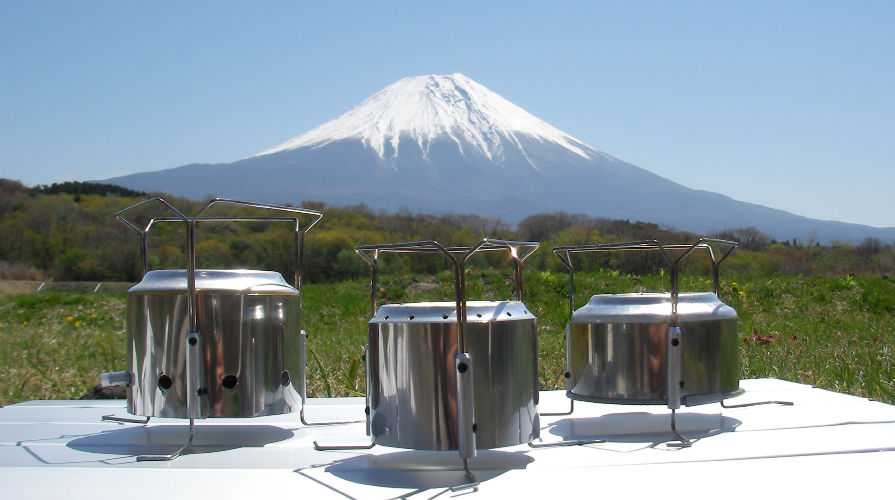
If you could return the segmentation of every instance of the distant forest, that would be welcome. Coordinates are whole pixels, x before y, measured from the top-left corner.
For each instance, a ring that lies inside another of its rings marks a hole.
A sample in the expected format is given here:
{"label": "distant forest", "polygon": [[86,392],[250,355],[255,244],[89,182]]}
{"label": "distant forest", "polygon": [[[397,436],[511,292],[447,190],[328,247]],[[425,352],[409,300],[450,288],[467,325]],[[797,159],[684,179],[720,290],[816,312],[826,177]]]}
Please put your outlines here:
{"label": "distant forest", "polygon": [[[185,214],[193,215],[207,202],[143,193],[108,184],[69,182],[29,188],[16,181],[0,178],[0,279],[51,279],[59,281],[139,281],[141,272],[139,236],[114,219],[115,212],[152,196],[161,196]],[[513,228],[503,221],[472,215],[435,215],[373,211],[364,205],[331,208],[320,202],[306,201],[300,206],[324,211],[325,219],[308,233],[304,276],[311,282],[335,281],[368,275],[368,266],[352,251],[356,245],[434,239],[446,245],[468,245],[487,237],[541,242],[541,249],[526,261],[527,270],[563,271],[562,263],[550,252],[555,246],[655,239],[668,243],[694,241],[698,235],[672,230],[647,222],[605,219],[559,212],[529,216]],[[850,274],[891,275],[895,269],[895,247],[870,237],[857,245],[846,243],[822,245],[812,241],[774,241],[754,227],[720,229],[710,236],[739,241],[740,246],[724,264],[725,269],[758,276],[773,274],[837,275]],[[247,268],[276,270],[290,277],[293,266],[293,235],[289,224],[258,222],[226,222],[201,224],[196,236],[197,266],[204,268]],[[158,224],[149,232],[149,268],[184,268],[186,257],[183,228],[176,224]],[[628,254],[599,255],[581,262],[582,269],[608,267],[629,273],[656,273],[661,265],[656,255]],[[445,266],[437,259],[396,259],[383,260],[384,271],[438,274]],[[215,215],[262,215],[258,211],[242,207],[215,207]],[[152,204],[134,215],[144,221],[151,217],[168,215],[160,205]]]}

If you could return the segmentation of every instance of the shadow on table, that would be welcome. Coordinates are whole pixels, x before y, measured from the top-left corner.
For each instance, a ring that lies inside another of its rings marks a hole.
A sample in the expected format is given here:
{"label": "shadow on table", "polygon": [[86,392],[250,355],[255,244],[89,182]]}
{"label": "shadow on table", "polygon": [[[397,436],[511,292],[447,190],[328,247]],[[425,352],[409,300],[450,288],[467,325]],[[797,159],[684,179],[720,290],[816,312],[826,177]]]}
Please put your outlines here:
{"label": "shadow on table", "polygon": [[[656,444],[676,440],[671,431],[671,413],[659,414],[643,412],[626,412],[609,414],[597,417],[567,418],[553,422],[546,430],[551,434],[560,437],[564,441],[599,439],[609,442],[636,443],[649,443]],[[721,414],[685,413],[678,413],[676,417],[676,429],[690,440],[696,440],[735,430],[743,422]]]}
{"label": "shadow on table", "polygon": [[[421,451],[415,450],[375,455],[367,454],[335,461],[327,465],[319,467],[326,475],[315,473],[314,468],[295,471],[347,497],[353,498],[343,491],[326,476],[330,474],[342,480],[362,485],[415,490],[411,495],[427,490],[436,489],[445,489],[462,485],[468,482],[463,467],[462,462],[456,451]],[[513,469],[524,469],[534,460],[523,452],[505,452],[489,450],[479,450],[477,457],[469,459],[469,466],[479,481],[483,483]]]}
{"label": "shadow on table", "polygon": [[[82,437],[68,442],[67,446],[75,450],[91,453],[132,456],[143,455],[162,455],[172,453],[186,443],[189,435],[188,423],[181,425],[163,425],[131,427],[107,431]],[[249,447],[262,447],[268,444],[285,440],[293,437],[293,432],[279,427],[263,425],[205,425],[197,424],[195,428],[193,445],[186,451],[186,455],[214,452]]]}

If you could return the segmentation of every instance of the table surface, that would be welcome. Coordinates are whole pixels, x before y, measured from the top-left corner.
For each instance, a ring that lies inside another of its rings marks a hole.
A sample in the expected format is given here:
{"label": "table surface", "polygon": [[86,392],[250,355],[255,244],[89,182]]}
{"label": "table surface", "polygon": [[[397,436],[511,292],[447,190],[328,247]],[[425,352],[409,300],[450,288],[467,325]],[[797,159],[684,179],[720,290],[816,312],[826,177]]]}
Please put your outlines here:
{"label": "table surface", "polygon": [[[895,470],[895,406],[776,379],[742,380],[745,393],[728,404],[775,400],[792,401],[791,407],[776,404],[727,409],[716,403],[680,409],[677,414],[677,429],[694,442],[687,448],[671,446],[670,413],[665,407],[576,403],[572,415],[541,417],[541,444],[600,438],[604,443],[537,448],[526,445],[479,451],[469,464],[481,483],[477,491],[450,491],[465,480],[458,453],[406,450],[377,446],[368,450],[316,451],[312,442],[330,445],[368,444],[363,423],[303,426],[295,414],[242,419],[196,420],[194,446],[184,455],[170,462],[136,462],[137,455],[171,453],[188,440],[188,420],[154,418],[147,425],[101,421],[103,415],[127,416],[124,401],[34,401],[0,407],[0,498],[160,498],[185,497],[250,498],[273,495],[313,498],[426,498],[471,495],[475,498],[533,497],[560,493],[576,497],[619,494],[642,496],[647,493],[673,498],[698,498],[812,495],[816,498],[849,495],[887,497]],[[304,414],[312,422],[363,418],[363,398],[310,399]],[[540,412],[562,412],[570,407],[563,391],[541,392]]]}

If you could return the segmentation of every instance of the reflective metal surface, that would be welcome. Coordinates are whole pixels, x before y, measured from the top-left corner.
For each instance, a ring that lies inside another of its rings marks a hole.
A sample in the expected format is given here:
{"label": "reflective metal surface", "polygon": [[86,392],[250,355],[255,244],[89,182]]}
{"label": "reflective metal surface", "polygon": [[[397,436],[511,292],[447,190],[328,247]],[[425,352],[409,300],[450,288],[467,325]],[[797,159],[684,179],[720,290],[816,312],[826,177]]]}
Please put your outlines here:
{"label": "reflective metal surface", "polygon": [[[671,297],[668,293],[597,295],[572,315],[568,344],[570,375],[568,397],[585,401],[638,404],[666,404],[668,397],[668,367],[666,337],[670,321]],[[737,352],[737,314],[733,309],[720,301],[714,293],[680,293],[678,305],[678,324],[680,328],[680,375],[683,385],[680,389],[681,403],[690,405],[714,402],[739,394],[739,362]]]}
{"label": "reflective metal surface", "polygon": [[[190,346],[187,282],[185,270],[158,270],[147,273],[142,282],[128,292],[129,369],[134,375],[134,384],[128,389],[128,409],[132,414],[156,417],[192,418],[221,417],[247,417],[295,412],[300,411],[300,397],[291,379],[299,376],[299,293],[276,272],[196,270],[197,313],[198,339]],[[188,379],[187,370],[190,365],[197,375],[195,394],[187,394]],[[198,350],[198,356],[190,357],[191,349]]]}
{"label": "reflective metal surface", "polygon": [[[458,450],[458,387],[456,361],[458,341],[456,306],[454,302],[424,303],[383,305],[369,323],[368,369],[371,430],[374,443],[393,447],[429,450]],[[536,407],[538,390],[537,346],[536,341],[537,321],[521,301],[471,301],[466,303],[465,343],[474,367],[475,446],[481,450],[525,443],[539,437],[539,421]]]}

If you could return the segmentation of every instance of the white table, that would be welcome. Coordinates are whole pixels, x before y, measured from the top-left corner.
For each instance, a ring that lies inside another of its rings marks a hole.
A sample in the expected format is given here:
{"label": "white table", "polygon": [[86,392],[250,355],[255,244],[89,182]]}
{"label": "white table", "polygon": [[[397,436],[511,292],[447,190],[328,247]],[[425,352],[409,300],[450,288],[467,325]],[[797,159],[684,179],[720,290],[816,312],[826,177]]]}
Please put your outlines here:
{"label": "white table", "polygon": [[[379,447],[350,451],[316,451],[314,440],[327,444],[368,444],[362,423],[303,427],[295,415],[239,419],[196,420],[196,442],[187,454],[171,462],[136,462],[136,455],[171,453],[187,440],[186,420],[154,419],[147,425],[102,422],[102,414],[127,416],[123,401],[34,401],[0,407],[0,498],[251,498],[279,496],[285,498],[425,498],[469,495],[473,498],[529,498],[561,494],[570,497],[617,495],[663,498],[770,498],[893,497],[895,480],[895,406],[779,380],[763,379],[741,381],[746,394],[728,402],[732,404],[766,400],[792,400],[793,406],[771,405],[725,409],[716,403],[679,410],[677,429],[694,441],[690,448],[671,447],[670,414],[664,407],[577,403],[571,416],[542,417],[541,443],[601,437],[606,443],[534,449],[526,445],[482,451],[469,464],[482,483],[477,491],[452,492],[447,488],[463,483],[462,464],[456,452],[428,452]],[[363,398],[311,399],[305,413],[309,421],[363,418]],[[568,401],[560,390],[541,393],[540,412],[567,410]]]}

